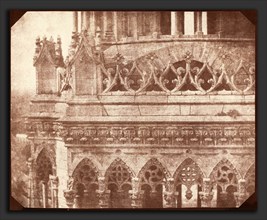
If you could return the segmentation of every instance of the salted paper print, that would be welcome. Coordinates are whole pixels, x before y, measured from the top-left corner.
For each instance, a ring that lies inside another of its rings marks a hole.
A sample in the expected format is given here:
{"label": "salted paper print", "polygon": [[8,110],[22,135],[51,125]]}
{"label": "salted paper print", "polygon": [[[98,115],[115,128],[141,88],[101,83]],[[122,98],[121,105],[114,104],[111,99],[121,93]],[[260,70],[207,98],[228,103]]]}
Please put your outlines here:
{"label": "salted paper print", "polygon": [[57,11],[28,11],[11,29],[11,194],[24,208],[104,209],[199,209],[238,208],[255,193],[255,30],[255,11]]}

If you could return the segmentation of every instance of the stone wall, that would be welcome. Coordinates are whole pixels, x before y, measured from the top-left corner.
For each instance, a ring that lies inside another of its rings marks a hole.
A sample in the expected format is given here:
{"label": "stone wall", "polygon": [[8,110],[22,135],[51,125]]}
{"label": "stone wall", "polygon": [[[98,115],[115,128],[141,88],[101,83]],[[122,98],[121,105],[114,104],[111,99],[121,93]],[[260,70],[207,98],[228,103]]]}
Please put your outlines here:
{"label": "stone wall", "polygon": [[[35,61],[38,76],[43,69],[41,60],[50,59],[51,68],[56,66],[55,75],[51,69],[48,75],[39,79],[37,92],[42,92],[32,100],[31,113],[28,118],[27,129],[29,139],[33,139],[32,156],[35,161],[42,149],[47,149],[53,166],[52,175],[58,178],[58,203],[54,207],[64,208],[71,207],[84,196],[89,198],[91,190],[90,175],[85,180],[74,172],[79,165],[85,163],[86,172],[91,169],[97,177],[93,182],[95,188],[93,194],[99,201],[98,208],[108,208],[109,191],[107,178],[114,165],[121,164],[131,176],[131,191],[132,207],[140,207],[139,195],[145,171],[152,166],[160,166],[160,175],[165,177],[157,183],[163,188],[165,202],[163,207],[174,207],[173,200],[174,186],[172,185],[179,173],[190,165],[201,178],[201,182],[193,180],[201,189],[202,207],[216,207],[216,194],[211,202],[210,192],[218,190],[216,173],[223,164],[230,173],[229,184],[234,184],[237,208],[247,195],[242,184],[249,184],[248,170],[252,172],[255,165],[255,40],[251,34],[254,30],[246,19],[239,12],[223,14],[226,18],[213,29],[217,32],[226,27],[226,23],[230,25],[228,33],[218,33],[214,35],[201,35],[183,36],[179,34],[163,36],[157,32],[158,19],[152,22],[149,35],[139,37],[122,24],[125,29],[119,29],[120,33],[127,32],[125,40],[115,42],[111,32],[115,30],[112,18],[117,13],[105,12],[97,12],[96,24],[101,24],[101,29],[96,31],[96,36],[89,35],[93,28],[92,13],[82,12],[82,25],[89,28],[78,33],[76,19],[68,58],[63,66],[60,46],[61,40],[50,52],[46,49],[54,44],[45,40],[36,42],[37,49]],[[54,76],[54,85],[45,84],[45,79],[50,80],[49,74]],[[136,26],[135,13],[130,13],[130,23]],[[193,194],[194,206],[198,203],[198,194]],[[81,181],[81,185],[88,188],[82,190],[77,188],[77,182]],[[234,33],[235,24],[239,24],[239,34]],[[183,196],[190,198],[191,194],[182,190]],[[157,18],[158,14],[150,12],[149,16]],[[52,92],[46,89],[51,86]]]}

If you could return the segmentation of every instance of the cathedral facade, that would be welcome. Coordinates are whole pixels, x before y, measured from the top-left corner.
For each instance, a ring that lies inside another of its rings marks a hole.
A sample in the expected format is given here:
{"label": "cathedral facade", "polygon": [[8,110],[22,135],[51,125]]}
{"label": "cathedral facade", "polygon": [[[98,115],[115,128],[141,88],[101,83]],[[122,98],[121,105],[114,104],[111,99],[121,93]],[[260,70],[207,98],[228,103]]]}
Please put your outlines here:
{"label": "cathedral facade", "polygon": [[28,208],[78,208],[89,209],[112,208],[215,208],[237,208],[255,191],[255,26],[240,11],[84,11],[80,12],[74,11],[73,16],[73,32],[67,58],[62,56],[61,39],[53,40],[37,38],[35,43],[34,66],[36,70],[36,95],[31,101],[31,111],[28,116],[26,126],[28,138],[31,144],[31,156],[27,162],[29,169],[28,192]]}

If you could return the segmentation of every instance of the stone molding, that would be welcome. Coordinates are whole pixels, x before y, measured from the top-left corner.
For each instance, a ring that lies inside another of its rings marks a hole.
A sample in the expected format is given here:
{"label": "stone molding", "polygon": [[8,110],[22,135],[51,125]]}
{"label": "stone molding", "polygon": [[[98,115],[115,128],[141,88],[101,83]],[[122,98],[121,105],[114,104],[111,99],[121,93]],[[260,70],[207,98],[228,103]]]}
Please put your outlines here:
{"label": "stone molding", "polygon": [[255,145],[255,127],[254,123],[247,123],[245,124],[241,123],[228,125],[226,124],[205,124],[207,123],[182,125],[177,126],[165,124],[161,125],[152,125],[109,125],[75,126],[64,125],[60,123],[43,124],[40,122],[34,130],[32,125],[28,130],[32,134],[39,134],[43,132],[49,133],[51,136],[63,138],[66,144],[72,144],[101,145],[101,144],[110,145],[118,144],[122,145],[126,144],[137,145],[204,145],[245,145],[243,146]]}

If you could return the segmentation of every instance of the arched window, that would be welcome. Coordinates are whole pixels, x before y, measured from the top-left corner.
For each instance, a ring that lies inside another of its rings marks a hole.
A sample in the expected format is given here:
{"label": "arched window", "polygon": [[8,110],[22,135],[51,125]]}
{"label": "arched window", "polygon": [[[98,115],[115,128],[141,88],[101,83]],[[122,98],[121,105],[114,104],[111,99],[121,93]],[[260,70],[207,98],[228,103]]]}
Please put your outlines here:
{"label": "arched window", "polygon": [[183,207],[200,207],[200,201],[198,193],[200,189],[202,183],[203,175],[199,167],[191,158],[186,158],[177,169],[174,175],[175,187],[177,194],[176,203],[176,207],[180,208]]}
{"label": "arched window", "polygon": [[238,184],[238,174],[237,172],[231,163],[227,160],[221,160],[216,166],[213,170],[211,174],[210,178],[213,183],[213,187],[217,193],[217,207],[221,207],[225,208],[226,207],[230,207],[234,208],[236,205],[234,194],[237,190]]}
{"label": "arched window", "polygon": [[129,194],[129,190],[133,189],[132,188],[131,184],[132,176],[133,175],[128,166],[120,159],[116,159],[110,166],[107,170],[106,175],[107,186],[110,191],[110,208],[130,208],[131,206],[131,199]]}
{"label": "arched window", "polygon": [[73,183],[74,189],[76,193],[76,197],[75,204],[76,208],[96,208],[98,205],[98,201],[96,193],[96,191],[98,188],[98,173],[95,167],[91,161],[89,159],[85,158],[78,164],[74,171],[72,176],[74,181]]}
{"label": "arched window", "polygon": [[161,164],[157,159],[153,158],[153,159],[149,160],[141,170],[139,174],[140,184],[141,190],[145,191],[144,192],[142,204],[143,209],[144,208],[163,208],[163,184],[166,179],[168,174]]}
{"label": "arched window", "polygon": [[48,153],[44,148],[39,154],[36,160],[36,183],[38,203],[38,207],[47,208],[52,207],[51,200],[51,196],[49,180],[49,175],[52,175],[53,172],[52,167],[52,163],[49,157]]}

